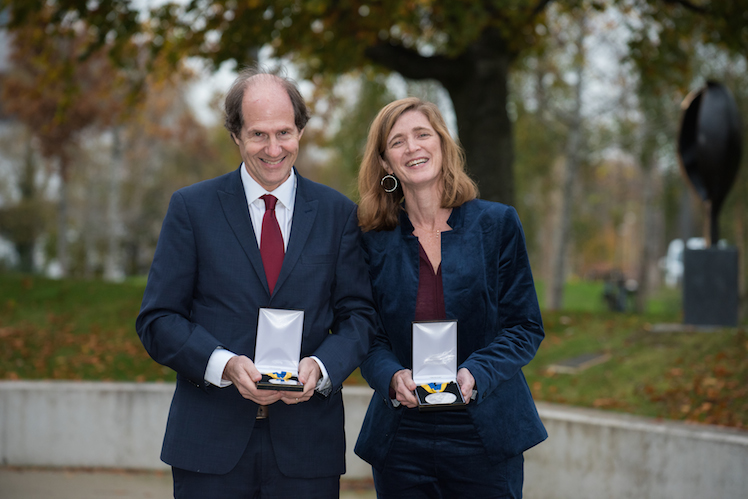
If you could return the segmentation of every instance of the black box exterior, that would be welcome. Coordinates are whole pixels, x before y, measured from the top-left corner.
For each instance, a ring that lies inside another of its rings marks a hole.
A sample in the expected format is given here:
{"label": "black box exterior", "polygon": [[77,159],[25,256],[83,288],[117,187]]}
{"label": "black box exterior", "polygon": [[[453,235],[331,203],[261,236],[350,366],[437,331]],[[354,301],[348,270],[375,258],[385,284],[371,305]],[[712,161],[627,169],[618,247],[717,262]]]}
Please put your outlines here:
{"label": "black box exterior", "polygon": [[304,386],[299,382],[297,376],[291,376],[288,384],[279,383],[267,374],[262,374],[262,379],[256,383],[256,387],[259,389],[283,391],[303,391]]}
{"label": "black box exterior", "polygon": [[433,404],[426,401],[426,397],[431,394],[422,385],[418,385],[415,392],[418,400],[418,410],[423,412],[434,411],[461,410],[466,408],[466,403],[461,393],[459,385],[455,382],[449,382],[444,392],[451,393],[457,398],[453,403]]}
{"label": "black box exterior", "polygon": [[684,323],[693,325],[737,327],[738,321],[738,253],[736,248],[709,248],[705,249],[684,249],[684,268],[683,293]]}

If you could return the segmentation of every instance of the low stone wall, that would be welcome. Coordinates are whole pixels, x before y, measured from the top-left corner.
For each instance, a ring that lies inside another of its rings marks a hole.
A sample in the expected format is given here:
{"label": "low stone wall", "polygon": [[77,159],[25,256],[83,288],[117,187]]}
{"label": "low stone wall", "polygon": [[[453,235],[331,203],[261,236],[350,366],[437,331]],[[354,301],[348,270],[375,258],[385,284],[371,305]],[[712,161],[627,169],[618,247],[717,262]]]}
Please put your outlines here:
{"label": "low stone wall", "polygon": [[525,499],[620,499],[733,499],[748,498],[748,432],[707,425],[698,425],[550,404],[538,403],[538,410],[549,434],[549,440],[526,452]]}
{"label": "low stone wall", "polygon": [[[125,468],[134,469],[169,469],[159,458],[168,413],[174,389],[174,384],[144,383],[73,382],[42,381],[20,381],[16,382],[0,382],[0,464],[18,466]],[[352,449],[362,423],[372,391],[364,387],[345,387],[344,392],[346,423],[347,451],[346,460],[348,477],[362,478],[371,477],[370,467],[353,453]]]}
{"label": "low stone wall", "polygon": [[[748,432],[709,426],[660,421],[602,411],[539,403],[538,409],[550,435],[548,440],[525,454],[525,499],[646,498],[660,499],[715,498],[748,498]],[[172,384],[133,383],[33,382],[0,382],[0,464],[18,466],[163,469],[167,466],[158,459],[173,388]],[[353,454],[352,450],[372,392],[366,387],[346,387],[343,392],[346,410],[347,472],[343,479],[370,478],[370,467]]]}
{"label": "low stone wall", "polygon": [[174,388],[174,384],[126,383],[62,382],[47,381],[37,382],[0,382],[0,462],[5,465],[66,467],[100,467],[144,469],[161,468],[167,466],[159,460],[160,450],[170,403]]}

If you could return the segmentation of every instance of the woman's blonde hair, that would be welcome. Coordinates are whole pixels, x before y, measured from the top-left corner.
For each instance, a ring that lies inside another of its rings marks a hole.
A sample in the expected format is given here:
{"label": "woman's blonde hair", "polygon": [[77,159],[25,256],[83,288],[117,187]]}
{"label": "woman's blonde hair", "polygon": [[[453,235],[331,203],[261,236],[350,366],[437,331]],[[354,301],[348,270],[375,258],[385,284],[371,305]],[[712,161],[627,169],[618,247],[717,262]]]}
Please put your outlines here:
{"label": "woman's blonde hair", "polygon": [[466,173],[466,164],[464,151],[451,136],[444,120],[438,108],[435,104],[413,97],[393,101],[381,110],[371,124],[363,158],[358,177],[358,186],[360,197],[358,212],[359,224],[363,231],[378,230],[391,230],[397,226],[403,191],[400,185],[391,193],[386,192],[380,184],[381,180],[387,173],[382,166],[387,138],[398,119],[405,113],[411,111],[419,111],[425,116],[440,138],[442,151],[442,208],[452,208],[478,197],[478,189],[475,183]]}

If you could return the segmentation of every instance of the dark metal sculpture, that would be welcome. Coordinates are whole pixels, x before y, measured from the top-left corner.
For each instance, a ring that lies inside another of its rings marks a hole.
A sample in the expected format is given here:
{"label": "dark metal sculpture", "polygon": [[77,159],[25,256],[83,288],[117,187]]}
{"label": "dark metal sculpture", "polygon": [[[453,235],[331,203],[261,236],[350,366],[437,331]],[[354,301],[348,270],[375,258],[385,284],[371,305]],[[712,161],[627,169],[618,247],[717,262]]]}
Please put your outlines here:
{"label": "dark metal sculpture", "polygon": [[682,168],[697,193],[704,202],[707,210],[709,227],[706,234],[709,246],[716,245],[719,239],[719,231],[718,216],[724,201],[735,179],[739,167],[742,150],[741,137],[741,121],[736,104],[729,90],[720,83],[709,81],[705,86],[689,94],[683,103],[684,111],[678,142],[678,150]]}

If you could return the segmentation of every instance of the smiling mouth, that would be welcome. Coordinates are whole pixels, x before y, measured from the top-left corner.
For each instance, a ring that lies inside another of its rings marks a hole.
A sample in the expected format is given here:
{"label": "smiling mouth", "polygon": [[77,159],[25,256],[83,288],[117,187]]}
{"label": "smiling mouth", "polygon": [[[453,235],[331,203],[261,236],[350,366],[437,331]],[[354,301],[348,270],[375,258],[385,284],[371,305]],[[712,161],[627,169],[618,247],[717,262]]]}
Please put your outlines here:
{"label": "smiling mouth", "polygon": [[272,166],[276,165],[282,162],[285,158],[285,156],[275,161],[267,160],[269,159],[262,159],[262,162]]}
{"label": "smiling mouth", "polygon": [[406,163],[405,167],[411,167],[426,163],[429,160],[425,158],[419,158],[410,161]]}

